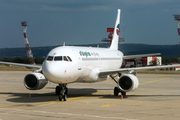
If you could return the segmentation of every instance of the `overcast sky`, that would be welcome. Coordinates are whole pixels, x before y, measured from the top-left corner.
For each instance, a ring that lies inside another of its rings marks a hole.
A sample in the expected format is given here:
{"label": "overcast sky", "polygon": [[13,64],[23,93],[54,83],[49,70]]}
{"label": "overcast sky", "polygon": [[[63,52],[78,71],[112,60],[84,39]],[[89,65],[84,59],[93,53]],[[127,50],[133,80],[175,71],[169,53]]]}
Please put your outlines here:
{"label": "overcast sky", "polygon": [[[180,0],[0,0],[0,48],[24,47],[23,28],[20,23],[20,21],[28,20],[27,36],[31,47],[45,46],[62,45],[64,41],[67,44],[83,44],[100,43],[102,38],[105,38],[109,35],[106,31],[107,27],[114,27],[116,17],[118,8],[124,10],[125,30],[125,43],[138,43],[149,44],[166,45],[179,44],[177,29],[177,20],[176,22],[171,14],[180,14]],[[121,13],[121,23],[120,27],[122,32],[123,24],[123,18]]]}

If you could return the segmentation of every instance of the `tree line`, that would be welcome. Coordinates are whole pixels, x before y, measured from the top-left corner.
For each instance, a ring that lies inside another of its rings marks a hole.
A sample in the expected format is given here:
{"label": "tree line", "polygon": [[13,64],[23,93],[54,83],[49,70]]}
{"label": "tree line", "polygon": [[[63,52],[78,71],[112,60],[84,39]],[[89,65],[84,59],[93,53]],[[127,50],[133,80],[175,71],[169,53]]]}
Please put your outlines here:
{"label": "tree line", "polygon": [[162,64],[166,65],[172,63],[180,63],[180,57],[162,57]]}

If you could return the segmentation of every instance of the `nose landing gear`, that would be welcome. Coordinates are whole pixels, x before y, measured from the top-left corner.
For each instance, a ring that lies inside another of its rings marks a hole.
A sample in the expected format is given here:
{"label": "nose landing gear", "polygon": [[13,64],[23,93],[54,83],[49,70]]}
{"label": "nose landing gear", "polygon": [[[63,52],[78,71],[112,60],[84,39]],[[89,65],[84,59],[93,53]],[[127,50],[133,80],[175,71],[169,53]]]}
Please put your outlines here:
{"label": "nose landing gear", "polygon": [[66,88],[67,84],[59,84],[59,86],[57,86],[55,91],[56,95],[59,95],[59,101],[63,101],[62,100],[66,101],[67,99],[68,90],[67,86]]}

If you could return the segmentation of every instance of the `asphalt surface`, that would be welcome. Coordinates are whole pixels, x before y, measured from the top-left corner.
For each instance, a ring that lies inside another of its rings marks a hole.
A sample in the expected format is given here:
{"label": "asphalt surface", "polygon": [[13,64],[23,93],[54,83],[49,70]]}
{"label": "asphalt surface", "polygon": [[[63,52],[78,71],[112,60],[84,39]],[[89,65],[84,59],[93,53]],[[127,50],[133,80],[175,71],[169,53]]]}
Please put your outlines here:
{"label": "asphalt surface", "polygon": [[139,88],[136,91],[127,93],[128,98],[121,99],[121,97],[113,96],[113,90],[116,85],[114,81],[110,80],[107,81],[89,84],[79,83],[69,84],[68,86],[69,90],[68,99],[66,102],[58,102],[58,96],[55,95],[55,90],[56,84],[50,83],[41,90],[37,90],[33,91],[28,90],[24,87],[23,82],[24,76],[30,72],[8,71],[0,71],[0,120],[37,120],[41,119],[46,120],[51,120],[55,119],[62,120],[103,120],[166,120],[164,119],[178,120],[180,117],[179,110],[180,112],[180,75],[150,74],[136,74],[140,82]]}

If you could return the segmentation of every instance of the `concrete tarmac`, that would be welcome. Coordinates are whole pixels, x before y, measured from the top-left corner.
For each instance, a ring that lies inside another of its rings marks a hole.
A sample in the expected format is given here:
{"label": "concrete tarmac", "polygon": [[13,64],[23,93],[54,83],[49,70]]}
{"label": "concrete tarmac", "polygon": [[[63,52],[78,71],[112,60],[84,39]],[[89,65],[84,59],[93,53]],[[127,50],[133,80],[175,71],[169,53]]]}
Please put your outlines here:
{"label": "concrete tarmac", "polygon": [[65,102],[58,102],[58,96],[55,95],[55,90],[56,84],[52,83],[48,83],[48,84],[44,89],[40,90],[31,91],[26,89],[23,84],[23,80],[25,75],[30,72],[20,71],[0,71],[0,120],[37,120],[41,119],[46,120],[92,120],[134,120],[179,120],[180,116],[179,112],[180,110],[180,75],[176,75],[156,74],[136,74],[140,82],[139,88],[136,91],[127,93],[128,98],[121,100],[121,96],[113,96],[113,90],[116,85],[114,81],[109,80],[102,82],[88,84],[80,83],[75,83],[67,85],[69,89],[68,100]]}

